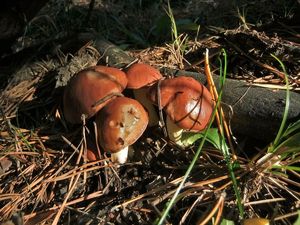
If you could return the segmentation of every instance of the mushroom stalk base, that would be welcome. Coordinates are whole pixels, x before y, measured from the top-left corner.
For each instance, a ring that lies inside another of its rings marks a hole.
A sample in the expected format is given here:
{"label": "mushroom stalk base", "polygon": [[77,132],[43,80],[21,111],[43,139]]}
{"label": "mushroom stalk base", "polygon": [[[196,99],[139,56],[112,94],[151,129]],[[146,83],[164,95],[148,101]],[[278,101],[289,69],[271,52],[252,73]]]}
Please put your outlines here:
{"label": "mushroom stalk base", "polygon": [[128,146],[115,153],[111,153],[111,161],[115,163],[123,164],[127,161],[128,155]]}
{"label": "mushroom stalk base", "polygon": [[139,88],[141,89],[137,89],[133,90],[133,94],[134,94],[136,100],[138,101],[144,106],[148,113],[149,119],[149,121],[148,126],[151,127],[157,125],[158,125],[159,120],[158,115],[153,104],[151,102],[146,96],[147,88]]}
{"label": "mushroom stalk base", "polygon": [[182,134],[184,130],[176,125],[170,118],[168,115],[166,118],[167,133],[168,132],[169,139],[176,143],[178,145],[182,147],[185,147],[181,140]]}

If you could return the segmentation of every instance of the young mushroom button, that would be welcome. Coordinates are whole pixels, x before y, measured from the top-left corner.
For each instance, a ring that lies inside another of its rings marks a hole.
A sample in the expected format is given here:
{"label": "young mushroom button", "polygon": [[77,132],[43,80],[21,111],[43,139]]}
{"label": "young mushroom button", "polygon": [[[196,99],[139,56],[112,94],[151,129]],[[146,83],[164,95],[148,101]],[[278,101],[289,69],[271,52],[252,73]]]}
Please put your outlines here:
{"label": "young mushroom button", "polygon": [[138,138],[142,135],[146,128],[148,123],[148,117],[147,113],[141,104],[137,101],[133,99],[125,97],[119,97],[114,99],[110,102],[98,113],[96,117],[96,121],[99,137],[99,142],[105,151],[110,152],[113,162],[121,163],[121,164],[126,162],[128,153],[128,146],[132,145]]}
{"label": "young mushroom button", "polygon": [[[161,105],[166,113],[167,115],[166,122],[169,138],[179,145],[183,146],[181,139],[182,131],[189,131],[196,132],[205,129],[210,119],[213,109],[213,102],[211,94],[206,87],[191,77],[181,76],[175,78],[163,80],[160,84],[160,95]],[[157,86],[155,85],[149,89],[148,96],[152,102],[157,104],[158,100],[157,90]]]}
{"label": "young mushroom button", "polygon": [[134,97],[147,109],[149,116],[149,126],[153,126],[158,124],[159,119],[154,107],[152,103],[147,99],[146,95],[147,89],[159,80],[163,78],[160,72],[155,68],[149,65],[142,63],[137,63],[132,65],[131,65],[126,72],[127,77],[128,81],[127,88],[132,89],[133,89]]}
{"label": "young mushroom button", "polygon": [[63,99],[63,111],[65,118],[69,123],[76,124],[81,122],[81,117],[84,113],[87,119],[93,116],[106,104],[113,98],[116,96],[120,96],[124,88],[123,88],[118,79],[113,75],[97,71],[94,67],[92,67],[81,71],[72,77],[69,82],[65,89]]}
{"label": "young mushroom button", "polygon": [[251,219],[246,219],[242,221],[242,225],[269,225],[270,223],[271,222],[267,219],[261,218],[249,218]]}

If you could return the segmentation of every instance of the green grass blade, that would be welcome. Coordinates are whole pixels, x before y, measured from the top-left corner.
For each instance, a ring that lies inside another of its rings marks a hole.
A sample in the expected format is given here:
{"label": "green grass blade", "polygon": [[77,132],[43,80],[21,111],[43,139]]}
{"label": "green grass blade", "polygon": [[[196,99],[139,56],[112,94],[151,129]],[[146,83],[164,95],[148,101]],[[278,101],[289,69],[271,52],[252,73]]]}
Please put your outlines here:
{"label": "green grass blade", "polygon": [[296,134],[290,137],[286,140],[284,141],[275,148],[274,147],[274,151],[284,150],[288,150],[287,151],[292,148],[299,148],[300,150],[300,133],[296,133]]}
{"label": "green grass blade", "polygon": [[222,219],[221,223],[219,224],[222,225],[235,225],[234,221],[229,220],[225,219]]}
{"label": "green grass blade", "polygon": [[[206,137],[206,141],[213,145],[215,148],[219,149],[228,147],[227,146],[225,142],[225,145],[226,146],[222,146],[223,143],[221,141],[219,135],[218,129],[216,128],[210,128]],[[193,144],[195,142],[203,138],[204,137],[204,133],[202,132],[197,133],[191,132],[186,132],[182,134],[182,142],[184,146],[189,146]]]}
{"label": "green grass blade", "polygon": [[[196,162],[199,157],[204,144],[207,139],[212,144],[222,150],[228,167],[229,173],[233,183],[233,186],[237,200],[238,210],[239,208],[240,217],[243,219],[244,211],[240,194],[234,172],[235,164],[231,163],[231,159],[229,149],[226,144],[224,136],[216,135],[215,130],[210,128],[214,119],[219,105],[221,100],[223,91],[222,90],[225,83],[227,71],[227,56],[225,50],[222,50],[224,57],[224,68],[222,66],[222,61],[220,68],[223,68],[220,72],[221,77],[220,80],[220,88],[219,97],[211,119],[209,125],[204,133],[199,133],[194,135],[188,134],[191,135],[186,137],[186,141],[189,143],[193,143],[200,138],[202,138],[199,146],[192,161],[189,166],[181,182],[177,188],[171,200],[167,203],[165,208],[161,216],[156,223],[158,225],[162,225],[169,214],[169,212],[178,199],[179,198],[179,194],[184,184],[192,170]],[[218,141],[212,139],[216,138]]]}
{"label": "green grass blade", "polygon": [[279,130],[273,143],[269,148],[268,151],[270,153],[274,153],[278,144],[279,144],[280,140],[282,137],[286,125],[289,109],[290,101],[290,97],[289,82],[287,73],[284,65],[281,60],[278,59],[275,55],[271,54],[271,56],[277,60],[282,68],[283,71],[285,76],[286,90],[285,111],[284,109],[284,112],[283,117]]}
{"label": "green grass blade", "polygon": [[[208,131],[211,126],[213,122],[219,105],[221,100],[221,98],[219,97],[216,103],[216,106],[213,112],[212,116],[208,125],[206,129],[205,130],[203,137],[196,152],[194,157],[184,175],[182,180],[176,190],[176,191],[170,201],[166,204],[166,208],[163,211],[161,216],[155,224],[160,225],[162,225],[166,219],[169,214],[169,212],[175,203],[178,196],[185,183],[193,168],[200,155],[202,149],[206,140],[207,134],[208,136]],[[219,95],[219,96],[222,96],[222,88]]]}
{"label": "green grass blade", "polygon": [[288,128],[287,128],[282,136],[282,137],[286,137],[290,135],[295,132],[300,130],[300,120],[296,121],[296,122],[289,125]]}
{"label": "green grass blade", "polygon": [[300,172],[300,167],[294,166],[290,166],[278,165],[274,165],[271,167],[275,169],[286,170],[291,170],[296,172]]}
{"label": "green grass blade", "polygon": [[171,32],[172,40],[175,44],[177,48],[178,47],[181,45],[179,45],[178,34],[176,22],[170,5],[170,1],[169,0],[167,1],[168,7],[168,8],[169,9],[165,10],[167,14],[170,19],[171,23]]}
{"label": "green grass blade", "polygon": [[298,216],[297,220],[292,224],[294,225],[299,225],[300,223],[300,210],[296,211],[298,212]]}
{"label": "green grass blade", "polygon": [[[221,144],[221,149],[223,153],[229,172],[229,174],[233,184],[233,188],[236,196],[237,201],[237,205],[239,210],[240,217],[243,218],[244,214],[244,208],[243,208],[241,196],[238,188],[238,184],[234,173],[235,165],[235,164],[231,162],[231,159],[229,149],[226,144],[225,138],[223,134],[221,137],[221,142],[224,144]],[[224,71],[220,70],[220,82],[221,88],[223,87],[225,82],[227,71],[227,55],[225,50],[223,48],[222,50],[224,57],[224,66],[223,70]],[[222,127],[223,127],[223,121],[221,116],[220,118],[220,122]],[[222,98],[222,92],[220,92],[219,98]],[[220,60],[220,63],[221,67],[219,68],[222,68],[222,60]],[[225,145],[228,148],[224,148]]]}
{"label": "green grass blade", "polygon": [[[169,213],[169,212],[175,203],[176,201],[176,199],[184,185],[194,166],[199,157],[204,144],[205,143],[208,132],[208,130],[211,126],[213,121],[214,120],[217,109],[217,107],[215,107],[212,117],[209,124],[204,133],[203,139],[202,139],[193,159],[190,164],[181,182],[177,188],[176,191],[170,201],[166,204],[166,208],[164,210],[161,217],[159,219],[156,224],[158,225],[162,225],[166,219]],[[220,98],[217,103],[217,106],[220,102]]]}

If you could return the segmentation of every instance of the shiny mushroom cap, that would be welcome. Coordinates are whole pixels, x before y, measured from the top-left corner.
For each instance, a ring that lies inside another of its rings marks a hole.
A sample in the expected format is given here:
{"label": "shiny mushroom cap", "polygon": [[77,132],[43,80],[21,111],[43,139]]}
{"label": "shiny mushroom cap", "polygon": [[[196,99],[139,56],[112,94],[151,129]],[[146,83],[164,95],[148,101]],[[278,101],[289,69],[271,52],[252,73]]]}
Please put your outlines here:
{"label": "shiny mushroom cap", "polygon": [[269,225],[270,223],[271,222],[267,219],[261,218],[249,218],[251,219],[247,219],[243,220],[242,225]]}
{"label": "shiny mushroom cap", "polygon": [[89,161],[95,161],[99,159],[100,159],[98,153],[97,145],[96,143],[94,131],[93,133],[88,133],[87,130],[85,135],[86,139],[86,160]]}
{"label": "shiny mushroom cap", "polygon": [[110,102],[97,114],[96,119],[97,127],[98,125],[99,141],[100,145],[105,149],[103,150],[113,153],[117,152],[126,147],[133,144],[138,138],[142,135],[146,128],[148,123],[148,117],[147,113],[141,104],[137,101],[133,99],[125,97],[118,97]]}
{"label": "shiny mushroom cap", "polygon": [[128,81],[127,88],[132,89],[138,89],[142,87],[151,85],[162,78],[162,76],[160,72],[155,68],[147,64],[141,63],[138,63],[131,65],[126,72],[127,77]]}
{"label": "shiny mushroom cap", "polygon": [[90,67],[89,70],[93,70],[97,72],[104,73],[110,76],[111,76],[111,78],[116,80],[120,85],[120,87],[123,91],[126,87],[128,82],[126,74],[121,70],[117,68],[105,66],[97,65],[96,66]]}
{"label": "shiny mushroom cap", "polygon": [[113,95],[122,91],[118,82],[113,79],[108,75],[104,73],[96,72],[92,70],[87,69],[81,71],[72,77],[69,82],[64,91],[63,102],[63,111],[65,118],[68,122],[73,124],[80,123],[82,114],[84,114],[87,119],[93,116],[106,104],[114,97],[109,98],[101,103],[97,104],[98,101],[110,95],[114,96]]}
{"label": "shiny mushroom cap", "polygon": [[[210,119],[213,109],[213,102],[212,97],[210,93],[207,88],[192,77],[181,76],[179,77],[163,80],[160,83],[160,87],[161,105],[164,109],[167,114],[170,118],[175,124],[183,129],[193,131],[200,131],[204,129],[207,125]],[[157,86],[158,84],[152,86],[149,90],[148,95],[149,99],[155,104],[158,104]]]}

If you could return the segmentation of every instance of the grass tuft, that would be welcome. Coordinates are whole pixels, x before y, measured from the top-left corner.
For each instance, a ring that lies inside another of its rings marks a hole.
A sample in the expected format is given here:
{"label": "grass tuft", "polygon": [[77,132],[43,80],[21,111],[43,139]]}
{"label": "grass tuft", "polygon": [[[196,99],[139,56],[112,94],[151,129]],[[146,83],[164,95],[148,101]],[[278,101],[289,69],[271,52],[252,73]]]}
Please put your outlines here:
{"label": "grass tuft", "polygon": [[285,108],[281,124],[279,130],[273,143],[268,149],[269,154],[270,153],[274,153],[276,150],[280,141],[281,140],[284,133],[284,130],[286,126],[288,115],[290,103],[290,98],[289,81],[288,76],[284,65],[281,60],[279,60],[276,56],[272,54],[271,56],[277,60],[282,68],[284,75],[286,86],[286,95],[285,104]]}

